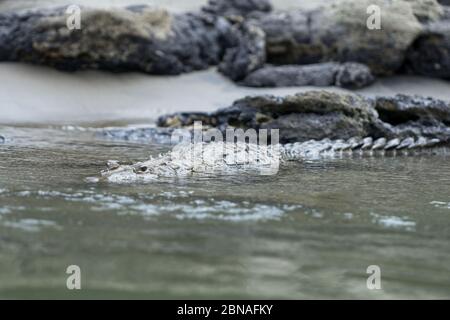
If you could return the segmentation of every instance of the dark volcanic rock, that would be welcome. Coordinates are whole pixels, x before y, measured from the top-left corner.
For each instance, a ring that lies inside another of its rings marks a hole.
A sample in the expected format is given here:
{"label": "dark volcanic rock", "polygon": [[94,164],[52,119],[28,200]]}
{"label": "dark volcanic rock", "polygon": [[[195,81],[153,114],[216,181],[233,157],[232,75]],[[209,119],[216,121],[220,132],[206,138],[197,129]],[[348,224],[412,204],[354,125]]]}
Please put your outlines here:
{"label": "dark volcanic rock", "polygon": [[418,37],[408,51],[406,61],[406,69],[412,73],[426,76],[450,79],[450,18],[431,23],[425,27],[425,29],[421,36]]}
{"label": "dark volcanic rock", "polygon": [[425,23],[439,20],[442,16],[444,10],[437,0],[402,0],[409,3],[414,14],[420,22]]}
{"label": "dark volcanic rock", "polygon": [[348,88],[361,88],[369,85],[373,83],[375,79],[367,66],[357,63],[331,63],[322,63],[306,65],[265,66],[249,74],[241,83],[243,86],[258,87],[278,87],[301,86],[338,86]]}
{"label": "dark volcanic rock", "polygon": [[426,137],[435,138],[445,141],[450,138],[450,104],[441,100],[435,99],[428,97],[398,95],[394,97],[379,97],[375,99],[375,108],[379,114],[379,118],[386,124],[391,126],[395,132],[418,136],[422,135]]}
{"label": "dark volcanic rock", "polygon": [[267,59],[269,63],[281,65],[300,64],[307,64],[320,62],[325,60],[325,48],[319,43],[314,42],[312,36],[312,31],[310,27],[312,12],[299,10],[295,10],[290,12],[275,12],[258,17],[257,22],[266,34],[266,43]]}
{"label": "dark volcanic rock", "polygon": [[377,130],[372,126],[376,121],[377,115],[370,102],[356,95],[347,95],[318,91],[312,91],[282,98],[271,96],[265,96],[249,97],[236,101],[231,107],[219,110],[211,114],[178,114],[162,117],[158,120],[158,125],[165,127],[190,125],[195,121],[202,121],[207,125],[213,125],[223,130],[229,127],[242,128],[269,129],[279,129],[281,142],[303,141],[310,139],[321,139],[327,137],[331,139],[346,138],[357,136],[364,136]]}
{"label": "dark volcanic rock", "polygon": [[333,93],[322,91],[311,91],[281,98],[270,96],[248,97],[237,101],[230,107],[219,110],[213,113],[184,113],[165,116],[159,119],[158,125],[164,127],[179,127],[190,126],[196,121],[202,121],[204,125],[216,127],[223,131],[228,128],[279,129],[281,143],[298,142],[312,139],[319,140],[326,138],[333,139],[347,139],[357,136],[363,137],[368,136],[374,137],[399,138],[411,136],[416,137],[424,136],[431,138],[437,138],[443,141],[450,141],[450,107],[448,103],[430,98],[411,97],[400,95],[390,98],[367,99],[358,95]]}
{"label": "dark volcanic rock", "polygon": [[[383,0],[344,0],[327,6],[321,9],[307,12],[299,10],[287,12],[274,12],[257,19],[266,35],[268,62],[275,64],[305,64],[329,61],[350,62],[358,62],[369,66],[375,75],[385,75],[394,73],[402,66],[407,49],[421,31],[421,25],[414,14],[411,3],[406,1],[399,1],[391,2]],[[382,30],[368,30],[367,25],[367,7],[373,4],[379,5],[382,12]]]}
{"label": "dark volcanic rock", "polygon": [[353,89],[358,88],[362,88],[370,85],[375,81],[375,77],[372,74],[370,68],[365,65],[358,63],[346,62],[348,63],[342,63],[337,69],[335,81],[335,85],[340,87]]}
{"label": "dark volcanic rock", "polygon": [[[371,73],[375,75],[388,75],[397,72],[406,63],[406,69],[415,73],[445,78],[449,78],[449,29],[450,11],[437,4],[436,0],[339,0],[316,10],[273,11],[268,0],[211,0],[201,12],[172,15],[165,10],[143,6],[136,6],[119,9],[104,9],[82,8],[82,30],[69,30],[66,24],[67,16],[63,8],[0,14],[0,61],[20,61],[51,66],[64,70],[99,69],[117,72],[126,71],[141,71],[153,74],[168,74],[172,75],[219,66],[219,71],[233,80],[253,86],[332,85],[353,88],[364,86],[372,82]],[[367,26],[367,9],[368,5],[379,5],[382,13],[382,30],[369,30]],[[344,63],[337,69],[328,64],[303,67],[293,65],[317,64],[327,62]]]}
{"label": "dark volcanic rock", "polygon": [[237,30],[231,30],[231,25],[226,19],[205,14],[182,14],[173,16],[164,10],[142,6],[122,9],[105,10],[101,9],[83,8],[81,30],[69,30],[66,25],[66,16],[63,9],[50,9],[46,11],[28,12],[0,15],[0,60],[21,61],[49,65],[63,70],[100,69],[115,71],[129,71],[136,70],[154,74],[177,74],[206,68],[219,63],[225,51],[223,44],[233,42],[226,37]]}
{"label": "dark volcanic rock", "polygon": [[241,80],[253,71],[263,66],[266,60],[265,46],[266,46],[264,33],[259,27],[250,22],[245,21],[235,23],[232,28],[232,31],[228,33],[225,53],[219,67],[219,71],[228,77],[235,81]]}
{"label": "dark volcanic rock", "polygon": [[266,13],[272,11],[272,6],[269,0],[209,0],[208,4],[202,8],[203,11],[217,15],[224,16],[241,16],[245,17],[251,14],[256,13]]}

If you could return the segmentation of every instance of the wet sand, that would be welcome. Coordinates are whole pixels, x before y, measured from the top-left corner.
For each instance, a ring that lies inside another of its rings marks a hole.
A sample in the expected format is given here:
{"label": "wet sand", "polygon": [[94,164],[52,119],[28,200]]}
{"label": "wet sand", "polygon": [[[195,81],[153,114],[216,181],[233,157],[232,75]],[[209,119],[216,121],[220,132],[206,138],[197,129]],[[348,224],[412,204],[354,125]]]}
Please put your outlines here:
{"label": "wet sand", "polygon": [[[212,69],[178,76],[154,76],[138,73],[114,74],[96,71],[69,73],[57,71],[50,68],[16,63],[0,63],[0,124],[37,123],[75,124],[105,121],[128,121],[146,123],[154,121],[159,115],[177,111],[211,111],[221,107],[229,106],[233,101],[247,95],[266,94],[285,95],[307,90],[318,90],[322,88],[313,87],[303,87],[262,89],[239,87]],[[450,100],[450,82],[442,80],[408,76],[398,76],[379,80],[372,86],[356,92],[369,96],[380,95],[393,95],[398,93],[423,95]],[[338,88],[323,88],[323,89],[346,91]]]}

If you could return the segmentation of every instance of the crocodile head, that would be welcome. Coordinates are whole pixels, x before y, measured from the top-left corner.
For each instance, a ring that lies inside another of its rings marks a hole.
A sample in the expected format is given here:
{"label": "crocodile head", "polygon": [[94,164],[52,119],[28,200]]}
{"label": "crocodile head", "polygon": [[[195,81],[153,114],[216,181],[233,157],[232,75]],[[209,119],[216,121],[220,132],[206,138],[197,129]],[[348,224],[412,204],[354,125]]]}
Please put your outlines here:
{"label": "crocodile head", "polygon": [[221,175],[243,173],[254,173],[262,175],[269,175],[277,173],[280,162],[280,155],[277,148],[272,148],[245,143],[234,143],[212,142],[214,143],[192,144],[182,145],[175,148],[171,151],[158,157],[149,159],[149,160],[130,165],[121,164],[117,161],[112,160],[108,161],[106,170],[102,171],[100,180],[114,182],[153,181],[159,178],[167,178],[188,176],[194,174],[214,174]]}

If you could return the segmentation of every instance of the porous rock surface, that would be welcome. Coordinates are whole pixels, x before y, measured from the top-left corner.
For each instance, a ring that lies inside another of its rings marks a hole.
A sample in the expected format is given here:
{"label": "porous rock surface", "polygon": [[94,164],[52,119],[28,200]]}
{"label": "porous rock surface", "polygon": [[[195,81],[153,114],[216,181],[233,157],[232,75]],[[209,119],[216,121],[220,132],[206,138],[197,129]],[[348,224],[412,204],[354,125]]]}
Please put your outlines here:
{"label": "porous rock surface", "polygon": [[158,126],[175,128],[191,126],[196,121],[201,121],[203,125],[215,127],[223,131],[228,128],[257,129],[279,129],[280,142],[285,143],[306,141],[312,139],[317,140],[326,139],[349,139],[353,137],[363,137],[370,136],[374,138],[384,137],[386,138],[423,137],[445,141],[450,140],[450,104],[444,101],[425,97],[398,95],[394,97],[387,97],[367,98],[353,94],[333,93],[325,91],[310,91],[282,98],[268,95],[248,97],[235,101],[230,107],[224,108],[212,113],[180,113],[159,117]]}

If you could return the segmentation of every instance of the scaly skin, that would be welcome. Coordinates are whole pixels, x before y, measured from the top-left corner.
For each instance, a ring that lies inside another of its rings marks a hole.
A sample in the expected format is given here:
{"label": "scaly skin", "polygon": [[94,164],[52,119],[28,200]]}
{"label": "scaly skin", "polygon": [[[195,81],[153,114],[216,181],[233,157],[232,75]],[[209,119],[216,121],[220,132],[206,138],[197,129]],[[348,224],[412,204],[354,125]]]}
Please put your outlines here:
{"label": "scaly skin", "polygon": [[438,139],[429,139],[424,137],[414,138],[410,137],[402,139],[396,138],[389,139],[385,138],[373,139],[372,137],[362,138],[355,137],[348,140],[333,140],[325,139],[320,141],[312,140],[301,143],[287,144],[283,146],[283,156],[284,160],[299,160],[307,158],[311,158],[325,156],[332,156],[343,153],[358,153],[367,155],[388,154],[395,155],[409,152],[415,152],[433,149],[446,144]]}
{"label": "scaly skin", "polygon": [[187,144],[175,147],[171,152],[133,165],[121,165],[116,161],[109,161],[107,170],[103,171],[100,180],[115,182],[153,181],[159,178],[170,177],[189,176],[195,174],[212,174],[216,175],[249,172],[264,174],[276,174],[280,164],[285,164],[290,161],[297,161],[327,157],[332,157],[344,154],[360,154],[370,156],[383,154],[388,155],[399,155],[411,152],[420,152],[428,150],[440,150],[438,147],[447,145],[438,139],[430,139],[423,137],[402,139],[398,138],[388,139],[384,138],[374,139],[370,137],[364,138],[355,137],[348,140],[333,140],[325,139],[320,141],[312,140],[306,142],[272,146],[259,146],[255,144],[214,142],[210,143]]}
{"label": "scaly skin", "polygon": [[116,182],[150,181],[155,180],[161,177],[168,177],[187,176],[195,174],[227,174],[239,172],[258,172],[265,175],[276,173],[279,167],[281,156],[279,145],[273,147],[259,146],[255,144],[214,142],[210,143],[185,144],[176,146],[170,152],[148,160],[131,165],[121,165],[116,161],[108,161],[108,169],[102,172],[101,180]]}

